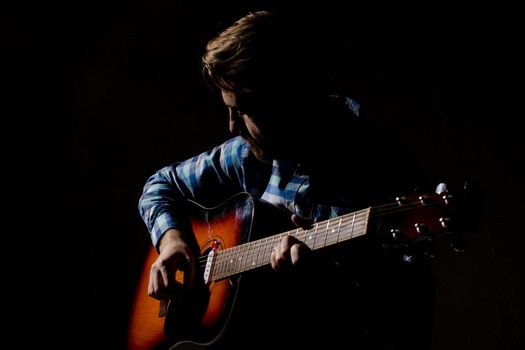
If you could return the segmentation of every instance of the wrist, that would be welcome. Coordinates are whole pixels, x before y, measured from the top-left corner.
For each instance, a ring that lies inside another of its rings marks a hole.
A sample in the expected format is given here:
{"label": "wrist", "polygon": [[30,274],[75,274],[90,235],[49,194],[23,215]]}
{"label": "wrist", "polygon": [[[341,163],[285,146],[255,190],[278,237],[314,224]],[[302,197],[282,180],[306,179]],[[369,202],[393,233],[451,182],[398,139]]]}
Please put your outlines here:
{"label": "wrist", "polygon": [[184,240],[182,232],[176,229],[172,228],[164,232],[164,233],[159,240],[157,246],[159,253],[168,245],[169,245],[175,242],[184,242]]}

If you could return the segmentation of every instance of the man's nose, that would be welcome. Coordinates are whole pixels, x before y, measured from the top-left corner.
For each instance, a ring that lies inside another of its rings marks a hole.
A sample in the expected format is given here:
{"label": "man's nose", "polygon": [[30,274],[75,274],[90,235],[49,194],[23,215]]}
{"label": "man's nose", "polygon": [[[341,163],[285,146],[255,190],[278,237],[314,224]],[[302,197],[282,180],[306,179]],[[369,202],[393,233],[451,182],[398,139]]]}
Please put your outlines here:
{"label": "man's nose", "polygon": [[229,115],[229,129],[231,133],[236,135],[239,131],[238,126],[238,119],[234,114],[234,113],[230,108]]}

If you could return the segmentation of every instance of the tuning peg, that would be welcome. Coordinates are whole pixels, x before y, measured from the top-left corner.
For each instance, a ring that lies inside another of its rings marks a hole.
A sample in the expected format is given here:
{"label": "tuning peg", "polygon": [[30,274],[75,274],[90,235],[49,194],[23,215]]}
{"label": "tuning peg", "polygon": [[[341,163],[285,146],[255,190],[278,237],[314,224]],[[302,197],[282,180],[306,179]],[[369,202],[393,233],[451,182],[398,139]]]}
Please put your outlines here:
{"label": "tuning peg", "polygon": [[398,228],[393,228],[390,230],[391,238],[395,241],[402,241],[403,237],[402,234],[402,230]]}
{"label": "tuning peg", "polygon": [[419,200],[422,205],[426,205],[427,204],[428,196],[424,195],[422,195],[418,197]]}
{"label": "tuning peg", "polygon": [[414,260],[414,255],[410,254],[403,254],[402,257],[403,262],[408,263],[412,263]]}
{"label": "tuning peg", "polygon": [[450,246],[454,252],[459,253],[464,253],[467,249],[465,240],[460,236],[456,236],[450,244]]}
{"label": "tuning peg", "polygon": [[449,194],[444,194],[443,197],[442,197],[445,203],[445,204],[450,205],[452,198],[453,200],[453,195]]}
{"label": "tuning peg", "polygon": [[439,220],[440,223],[443,228],[449,228],[451,224],[451,218],[449,217],[440,217]]}
{"label": "tuning peg", "polygon": [[426,234],[430,233],[430,231],[427,225],[423,223],[415,223],[414,226],[417,232],[421,234]]}
{"label": "tuning peg", "polygon": [[395,198],[395,199],[399,206],[401,206],[407,203],[407,197],[403,196],[399,196]]}

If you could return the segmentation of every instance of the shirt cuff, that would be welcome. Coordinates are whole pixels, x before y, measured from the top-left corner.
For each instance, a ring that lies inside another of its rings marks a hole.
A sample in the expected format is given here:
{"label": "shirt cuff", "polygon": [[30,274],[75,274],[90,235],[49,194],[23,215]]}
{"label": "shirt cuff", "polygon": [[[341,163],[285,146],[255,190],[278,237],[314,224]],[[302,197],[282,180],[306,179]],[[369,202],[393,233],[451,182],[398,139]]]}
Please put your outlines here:
{"label": "shirt cuff", "polygon": [[151,231],[151,239],[153,244],[156,249],[158,244],[158,243],[163,234],[169,229],[180,227],[170,213],[163,213],[156,218],[154,225]]}

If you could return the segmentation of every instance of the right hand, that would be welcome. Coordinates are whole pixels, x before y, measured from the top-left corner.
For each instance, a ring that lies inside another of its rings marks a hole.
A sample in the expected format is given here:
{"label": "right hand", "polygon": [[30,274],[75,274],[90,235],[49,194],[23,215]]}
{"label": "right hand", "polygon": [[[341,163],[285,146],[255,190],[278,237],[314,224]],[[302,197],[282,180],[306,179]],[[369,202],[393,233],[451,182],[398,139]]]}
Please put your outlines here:
{"label": "right hand", "polygon": [[164,300],[172,298],[181,287],[180,283],[176,281],[175,276],[177,270],[184,270],[184,283],[185,287],[191,289],[195,278],[195,257],[190,246],[186,241],[182,233],[175,229],[170,229],[163,235],[159,244],[159,256],[151,266],[148,290],[148,295],[158,300]]}

